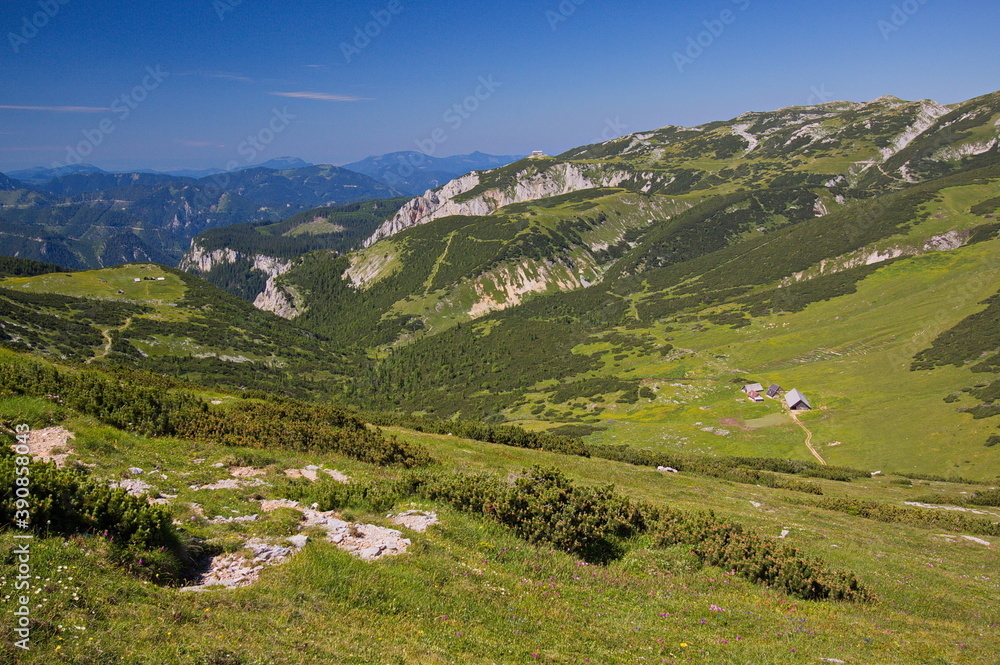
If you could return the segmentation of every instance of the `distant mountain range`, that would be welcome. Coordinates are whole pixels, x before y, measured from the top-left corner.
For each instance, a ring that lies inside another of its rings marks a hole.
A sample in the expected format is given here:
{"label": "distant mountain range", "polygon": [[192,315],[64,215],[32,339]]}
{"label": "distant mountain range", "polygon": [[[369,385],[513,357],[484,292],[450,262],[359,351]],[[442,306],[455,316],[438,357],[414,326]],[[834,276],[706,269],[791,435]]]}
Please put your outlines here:
{"label": "distant mountain range", "polygon": [[183,170],[161,173],[147,169],[116,174],[85,163],[56,169],[40,167],[0,174],[0,237],[3,241],[2,254],[43,261],[53,261],[70,268],[96,268],[130,261],[153,261],[176,266],[194,236],[203,231],[233,224],[281,220],[311,209],[418,194],[470,171],[504,165],[517,158],[476,153],[445,158],[429,158],[415,152],[370,157],[355,164],[355,169],[326,165],[314,165],[294,157],[280,157],[254,166],[228,171],[219,169]]}
{"label": "distant mountain range", "polygon": [[264,167],[214,174],[197,179],[157,173],[133,173],[117,174],[86,167],[52,173],[41,169],[21,174],[29,179],[25,182],[0,174],[0,235],[5,255],[58,263],[69,268],[95,268],[136,261],[151,261],[175,266],[195,235],[207,229],[239,223],[282,219],[312,208],[396,197],[401,193],[363,174],[334,166],[324,165],[280,170]]}
{"label": "distant mountain range", "polygon": [[[496,168],[523,159],[523,155],[492,155],[480,152],[446,157],[431,157],[416,151],[403,151],[377,155],[339,167],[371,177],[389,187],[409,195],[418,195],[472,171]],[[55,168],[38,167],[7,172],[8,177],[30,185],[42,185],[66,176],[111,174],[118,175],[135,173],[199,179],[227,172],[223,168],[185,169],[159,171],[148,169],[136,169],[128,171],[107,171],[91,164],[82,164]],[[312,167],[316,165],[296,157],[283,156],[258,164],[245,166],[229,171],[235,172],[262,168],[283,171]]]}
{"label": "distant mountain range", "polygon": [[[150,169],[136,169],[128,171],[107,171],[91,164],[80,164],[54,168],[39,167],[8,172],[7,176],[31,185],[39,185],[47,183],[55,179],[70,175],[91,174],[154,174],[197,179],[226,172],[221,168],[193,169],[183,169],[167,171],[157,171]],[[297,157],[279,157],[259,164],[245,166],[233,170],[237,171],[258,168],[266,168],[278,170],[284,170],[308,167],[314,165]]]}

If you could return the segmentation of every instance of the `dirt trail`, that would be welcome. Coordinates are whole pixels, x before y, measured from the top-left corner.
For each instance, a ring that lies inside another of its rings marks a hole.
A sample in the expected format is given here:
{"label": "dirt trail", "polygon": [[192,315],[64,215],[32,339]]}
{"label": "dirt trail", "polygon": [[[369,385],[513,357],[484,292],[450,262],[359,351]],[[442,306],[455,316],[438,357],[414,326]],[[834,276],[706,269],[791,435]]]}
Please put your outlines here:
{"label": "dirt trail", "polygon": [[788,412],[793,420],[806,434],[805,444],[813,456],[823,465],[827,465],[827,463],[812,445],[812,440],[813,434],[798,418],[798,416],[795,411],[789,409]]}
{"label": "dirt trail", "polygon": [[[105,344],[101,352],[86,360],[84,364],[89,364],[93,361],[106,357],[110,352],[113,341],[109,333],[112,328],[101,329],[101,333],[105,340]],[[116,329],[120,332],[126,329],[132,323],[132,317],[128,316],[123,325]]]}
{"label": "dirt trail", "polygon": [[445,261],[449,251],[453,240],[457,232],[453,232],[448,235],[446,246],[441,254],[437,259],[427,279],[424,284],[425,289],[424,294],[425,298],[428,295],[438,272],[441,266]]}

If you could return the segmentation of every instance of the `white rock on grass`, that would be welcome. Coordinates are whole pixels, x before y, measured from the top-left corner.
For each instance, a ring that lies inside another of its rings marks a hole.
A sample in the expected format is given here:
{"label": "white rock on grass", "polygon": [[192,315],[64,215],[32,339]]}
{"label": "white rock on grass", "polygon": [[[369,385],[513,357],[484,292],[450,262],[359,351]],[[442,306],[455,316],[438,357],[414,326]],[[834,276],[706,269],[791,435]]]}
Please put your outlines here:
{"label": "white rock on grass", "polygon": [[110,488],[120,488],[126,490],[127,493],[133,496],[141,496],[146,494],[153,487],[142,480],[134,479],[122,479],[109,482]]}
{"label": "white rock on grass", "polygon": [[286,540],[290,543],[297,549],[301,549],[307,544],[308,540],[308,536],[300,534],[299,535],[289,536]]}
{"label": "white rock on grass", "polygon": [[196,585],[182,588],[181,591],[203,591],[211,587],[218,586],[233,588],[248,586],[258,580],[261,572],[266,566],[284,563],[293,553],[292,549],[257,538],[252,538],[245,542],[245,548],[251,551],[251,556],[245,556],[239,552],[216,556],[211,560],[208,571],[200,577]]}
{"label": "white rock on grass", "polygon": [[[280,508],[294,508],[303,513],[302,528],[311,527],[318,527],[326,531],[328,540],[344,550],[364,560],[369,561],[385,556],[397,555],[405,552],[411,543],[409,539],[403,538],[400,531],[368,524],[350,523],[342,519],[334,511],[320,511],[310,508],[302,508],[297,502],[288,500],[263,500],[261,510],[268,512]],[[426,514],[421,521],[428,521]],[[436,515],[432,515],[433,519],[436,523]]]}
{"label": "white rock on grass", "polygon": [[300,469],[284,469],[285,475],[292,479],[305,478],[314,482],[318,480],[318,473],[321,471],[327,474],[336,481],[344,483],[350,482],[351,478],[338,470],[322,468],[315,465],[309,465]]}
{"label": "white rock on grass", "polygon": [[429,526],[440,523],[435,512],[426,512],[418,510],[410,510],[401,513],[395,516],[390,516],[390,521],[395,524],[405,527],[417,532],[424,532]]}
{"label": "white rock on grass", "polygon": [[207,521],[211,524],[238,523],[243,523],[256,521],[259,517],[256,513],[251,515],[237,516],[229,517],[217,516]]}

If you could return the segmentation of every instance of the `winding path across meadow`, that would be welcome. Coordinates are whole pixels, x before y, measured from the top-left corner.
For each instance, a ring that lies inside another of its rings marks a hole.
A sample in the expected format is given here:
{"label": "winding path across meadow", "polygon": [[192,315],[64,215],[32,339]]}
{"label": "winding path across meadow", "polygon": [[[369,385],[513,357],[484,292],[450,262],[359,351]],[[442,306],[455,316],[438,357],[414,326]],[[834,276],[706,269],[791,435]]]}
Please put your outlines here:
{"label": "winding path across meadow", "polygon": [[812,440],[813,434],[798,418],[798,417],[794,410],[788,409],[789,414],[793,420],[806,434],[806,439],[805,444],[813,456],[823,465],[827,465],[827,463],[811,444]]}

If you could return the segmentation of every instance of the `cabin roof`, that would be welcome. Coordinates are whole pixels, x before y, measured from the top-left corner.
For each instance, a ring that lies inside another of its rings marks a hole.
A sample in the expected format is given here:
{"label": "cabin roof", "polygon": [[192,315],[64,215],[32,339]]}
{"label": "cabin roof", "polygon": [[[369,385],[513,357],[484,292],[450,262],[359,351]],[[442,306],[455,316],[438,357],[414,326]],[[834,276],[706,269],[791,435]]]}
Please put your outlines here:
{"label": "cabin roof", "polygon": [[811,409],[811,405],[804,395],[797,389],[791,389],[785,396],[786,404],[791,408],[801,403]]}

